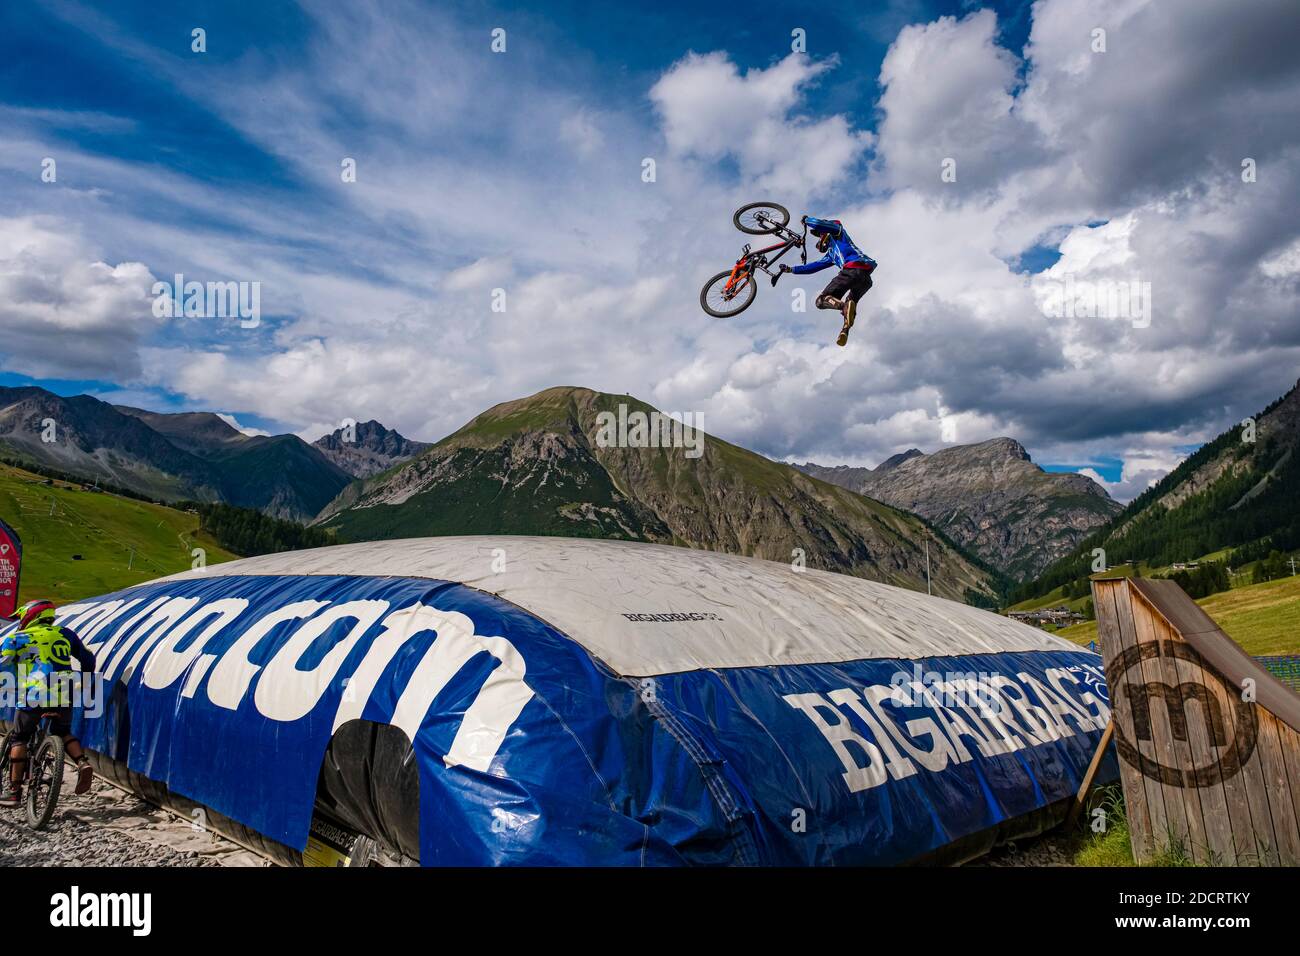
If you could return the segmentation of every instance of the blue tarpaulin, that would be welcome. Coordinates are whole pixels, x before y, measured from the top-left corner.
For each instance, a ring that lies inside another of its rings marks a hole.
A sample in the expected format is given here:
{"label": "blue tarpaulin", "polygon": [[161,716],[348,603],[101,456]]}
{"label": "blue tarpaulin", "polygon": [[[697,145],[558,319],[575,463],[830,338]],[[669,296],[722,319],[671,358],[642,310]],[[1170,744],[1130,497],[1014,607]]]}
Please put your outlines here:
{"label": "blue tarpaulin", "polygon": [[[64,608],[60,619],[84,637],[115,690],[99,714],[81,714],[75,728],[87,746],[277,842],[300,849],[306,844],[322,759],[336,729],[353,719],[397,726],[407,735],[419,765],[419,862],[432,865],[891,864],[906,862],[1074,795],[1110,713],[1097,655],[1065,645],[1018,650],[689,669],[640,676],[617,672],[581,642],[513,603],[462,583],[419,577],[330,574],[240,574],[233,566],[140,586]],[[1109,757],[1100,779],[1116,775]]]}

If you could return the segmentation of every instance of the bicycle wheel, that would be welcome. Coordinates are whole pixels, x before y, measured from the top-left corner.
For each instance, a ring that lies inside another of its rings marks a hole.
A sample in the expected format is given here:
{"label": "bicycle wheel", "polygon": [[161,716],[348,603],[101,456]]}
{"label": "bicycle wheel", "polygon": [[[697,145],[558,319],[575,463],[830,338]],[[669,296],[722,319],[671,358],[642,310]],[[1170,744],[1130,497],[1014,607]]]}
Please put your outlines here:
{"label": "bicycle wheel", "polygon": [[727,270],[711,278],[703,287],[700,294],[700,303],[704,311],[714,317],[727,318],[738,314],[743,311],[754,301],[758,286],[752,275],[742,277],[728,292],[726,285],[732,270]]}
{"label": "bicycle wheel", "polygon": [[11,759],[10,755],[12,732],[5,734],[0,745],[0,793],[6,792],[10,789]]}
{"label": "bicycle wheel", "polygon": [[53,735],[46,737],[31,760],[26,799],[26,812],[29,824],[36,830],[42,829],[49,820],[58,801],[62,781],[64,744],[61,738]]}
{"label": "bicycle wheel", "polygon": [[765,202],[758,202],[745,205],[733,214],[733,222],[739,230],[748,234],[758,235],[772,233],[790,222],[790,213],[786,208],[778,204]]}

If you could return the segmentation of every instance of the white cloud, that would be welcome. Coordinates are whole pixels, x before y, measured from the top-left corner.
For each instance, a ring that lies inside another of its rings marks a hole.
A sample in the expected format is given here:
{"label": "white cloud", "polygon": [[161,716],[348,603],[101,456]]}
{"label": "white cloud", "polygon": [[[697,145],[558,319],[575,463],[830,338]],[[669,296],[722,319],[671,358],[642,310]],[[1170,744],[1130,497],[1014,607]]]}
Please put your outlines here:
{"label": "white cloud", "polygon": [[836,63],[793,53],[766,69],[752,68],[742,73],[725,53],[690,54],[670,67],[650,90],[671,153],[703,160],[733,159],[739,164],[740,178],[751,188],[816,195],[842,180],[861,159],[872,140],[870,133],[853,130],[847,118],[839,114],[817,119],[795,113],[809,88]]}
{"label": "white cloud", "polygon": [[561,122],[559,129],[562,138],[569,143],[582,157],[593,157],[604,147],[606,141],[596,116],[591,110],[579,107]]}
{"label": "white cloud", "polygon": [[1126,450],[1119,481],[1109,481],[1094,468],[1085,466],[1078,469],[1078,473],[1087,476],[1099,484],[1117,501],[1127,503],[1155,484],[1186,457],[1170,449],[1157,447],[1148,449],[1138,448]]}
{"label": "white cloud", "polygon": [[506,265],[501,262],[485,257],[448,273],[441,282],[441,289],[452,292],[462,292],[483,288],[493,281],[502,281],[507,278]]}
{"label": "white cloud", "polygon": [[8,367],[27,375],[74,378],[108,376],[130,379],[139,373],[135,346],[161,323],[152,315],[150,289],[154,280],[148,268],[140,262],[105,263],[89,243],[69,224],[46,217],[0,218],[0,355]]}
{"label": "white cloud", "polygon": [[881,67],[880,83],[884,90],[879,105],[886,115],[879,126],[878,170],[891,188],[911,188],[930,193],[954,192],[940,174],[945,160],[955,160],[956,181],[964,191],[992,188],[1016,172],[1042,160],[1044,150],[1035,127],[1020,116],[1015,96],[1017,57],[996,44],[997,20],[993,10],[981,10],[960,20],[945,16],[931,23],[904,27],[890,48]]}

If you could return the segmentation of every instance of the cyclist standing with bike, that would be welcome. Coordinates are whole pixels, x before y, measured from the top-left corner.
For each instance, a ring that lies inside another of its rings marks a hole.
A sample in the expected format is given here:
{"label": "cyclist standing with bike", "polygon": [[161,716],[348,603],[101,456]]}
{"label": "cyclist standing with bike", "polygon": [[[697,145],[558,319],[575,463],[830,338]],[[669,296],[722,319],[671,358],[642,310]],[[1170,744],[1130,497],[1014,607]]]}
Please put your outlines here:
{"label": "cyclist standing with bike", "polygon": [[56,714],[52,724],[53,733],[64,739],[66,752],[76,763],[78,774],[75,792],[80,795],[89,789],[93,772],[79,741],[71,735],[72,708],[67,679],[56,676],[72,671],[71,660],[75,658],[85,673],[94,672],[95,657],[72,630],[55,624],[55,604],[37,599],[26,603],[7,619],[20,621],[19,627],[0,642],[0,664],[16,666],[18,696],[10,757],[10,791],[0,797],[0,808],[22,806],[22,785],[27,759],[27,746],[44,713]]}
{"label": "cyclist standing with bike", "polygon": [[855,319],[857,302],[873,285],[871,274],[878,264],[858,248],[847,234],[839,220],[829,220],[804,216],[802,220],[810,232],[818,237],[817,249],[824,254],[822,258],[813,262],[792,267],[782,263],[779,268],[781,273],[810,274],[835,265],[841,269],[814,302],[819,309],[836,309],[843,315],[843,326],[837,338],[837,345],[845,346]]}

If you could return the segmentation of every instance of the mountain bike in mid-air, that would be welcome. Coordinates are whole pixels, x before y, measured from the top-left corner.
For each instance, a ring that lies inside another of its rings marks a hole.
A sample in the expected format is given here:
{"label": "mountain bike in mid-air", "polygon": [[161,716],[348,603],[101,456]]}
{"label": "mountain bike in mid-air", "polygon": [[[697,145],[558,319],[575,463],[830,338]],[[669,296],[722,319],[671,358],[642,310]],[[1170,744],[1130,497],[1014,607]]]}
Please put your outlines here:
{"label": "mountain bike in mid-air", "polygon": [[725,318],[737,315],[753,303],[757,292],[757,271],[768,275],[774,287],[782,273],[770,271],[778,260],[793,248],[799,248],[801,261],[807,263],[806,242],[807,228],[805,224],[802,234],[789,230],[790,214],[784,206],[769,202],[755,202],[743,206],[734,213],[733,222],[740,231],[752,235],[773,235],[780,239],[776,244],[755,250],[748,243],[744,245],[741,255],[733,267],[712,277],[701,290],[700,303],[704,311],[714,317]]}

